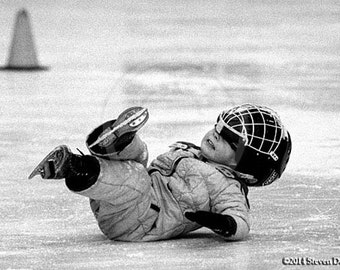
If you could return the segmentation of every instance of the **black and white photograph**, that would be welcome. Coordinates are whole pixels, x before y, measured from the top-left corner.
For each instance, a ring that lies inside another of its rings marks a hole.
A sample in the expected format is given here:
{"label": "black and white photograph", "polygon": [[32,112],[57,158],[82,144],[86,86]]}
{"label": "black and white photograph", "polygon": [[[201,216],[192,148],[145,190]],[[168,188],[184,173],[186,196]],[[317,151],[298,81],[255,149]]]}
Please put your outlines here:
{"label": "black and white photograph", "polygon": [[0,0],[0,269],[73,269],[166,270],[321,269],[340,269],[340,1],[336,0],[110,0]]}

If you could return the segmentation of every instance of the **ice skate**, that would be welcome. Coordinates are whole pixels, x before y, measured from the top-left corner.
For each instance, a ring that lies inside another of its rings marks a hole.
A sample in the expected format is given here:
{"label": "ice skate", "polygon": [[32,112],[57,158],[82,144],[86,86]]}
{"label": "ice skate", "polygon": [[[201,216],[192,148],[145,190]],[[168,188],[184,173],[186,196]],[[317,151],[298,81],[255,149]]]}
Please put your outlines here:
{"label": "ice skate", "polygon": [[137,132],[147,121],[149,117],[148,110],[142,107],[131,107],[122,112],[114,122],[104,129],[95,141],[88,145],[89,148],[93,148],[94,146],[98,146],[104,148],[114,144],[118,138],[122,137],[126,134],[132,134]]}
{"label": "ice skate", "polygon": [[42,179],[64,179],[69,168],[68,162],[72,154],[68,146],[64,145],[61,145],[57,147],[46,156],[31,173],[28,178],[30,179],[37,175],[41,175]]}

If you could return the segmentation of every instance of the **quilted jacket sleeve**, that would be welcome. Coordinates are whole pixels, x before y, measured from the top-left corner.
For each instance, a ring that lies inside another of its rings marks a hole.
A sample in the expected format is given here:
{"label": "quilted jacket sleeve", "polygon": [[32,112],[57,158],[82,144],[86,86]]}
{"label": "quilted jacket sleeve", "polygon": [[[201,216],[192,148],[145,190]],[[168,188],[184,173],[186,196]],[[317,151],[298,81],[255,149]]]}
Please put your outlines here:
{"label": "quilted jacket sleeve", "polygon": [[245,238],[248,234],[250,229],[249,214],[249,208],[247,202],[246,197],[241,188],[241,184],[237,180],[230,178],[226,177],[217,171],[208,178],[207,184],[210,191],[210,198],[211,212],[225,215],[229,215],[234,218],[237,224],[237,229],[236,234],[228,238],[228,240],[239,240]]}

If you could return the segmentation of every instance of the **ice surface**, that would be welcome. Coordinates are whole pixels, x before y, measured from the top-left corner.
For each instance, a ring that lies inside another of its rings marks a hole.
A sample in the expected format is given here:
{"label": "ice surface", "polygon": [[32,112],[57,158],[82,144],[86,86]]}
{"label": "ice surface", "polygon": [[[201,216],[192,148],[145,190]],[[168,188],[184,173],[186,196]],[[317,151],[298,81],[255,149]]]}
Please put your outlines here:
{"label": "ice surface", "polygon": [[[18,0],[4,2],[0,11],[0,28],[2,35],[0,45],[0,59],[6,60],[14,14],[24,3],[31,16],[31,21],[41,62],[52,68],[46,73],[0,73],[0,269],[289,269],[297,269],[282,265],[282,257],[309,257],[317,259],[329,259],[340,256],[339,218],[340,138],[339,116],[340,106],[339,47],[340,7],[337,1],[216,1],[111,1],[51,2]],[[224,242],[206,229],[202,229],[184,238],[152,243],[125,243],[109,241],[101,233],[90,211],[87,199],[73,194],[67,190],[62,181],[43,181],[37,178],[28,181],[27,176],[44,155],[57,145],[66,144],[85,151],[85,136],[97,125],[115,116],[128,106],[139,105],[149,107],[150,119],[140,132],[149,147],[151,159],[164,151],[176,140],[185,140],[199,144],[202,137],[213,125],[219,112],[229,106],[244,102],[253,102],[270,106],[278,112],[292,135],[293,150],[290,162],[282,179],[268,187],[251,189],[249,197],[251,205],[252,226],[249,238],[240,242]]]}

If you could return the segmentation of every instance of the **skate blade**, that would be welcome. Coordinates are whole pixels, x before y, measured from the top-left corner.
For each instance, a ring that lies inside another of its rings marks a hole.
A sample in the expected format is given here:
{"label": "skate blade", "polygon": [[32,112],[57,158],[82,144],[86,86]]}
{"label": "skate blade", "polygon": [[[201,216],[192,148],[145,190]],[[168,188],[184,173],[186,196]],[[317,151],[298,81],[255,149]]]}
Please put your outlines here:
{"label": "skate blade", "polygon": [[44,159],[43,161],[39,163],[39,165],[35,167],[35,168],[28,177],[28,179],[31,179],[36,176],[39,175],[42,177],[43,177],[42,175],[44,172],[43,166],[44,162],[48,161]]}
{"label": "skate blade", "polygon": [[91,148],[96,145],[104,145],[109,144],[107,143],[117,136],[114,133],[124,125],[128,125],[133,128],[137,126],[145,123],[148,118],[148,111],[146,108],[142,108],[142,109],[131,116],[129,117],[117,126],[112,129],[108,129],[108,131],[101,134],[97,140],[90,145],[89,144],[89,148]]}
{"label": "skate blade", "polygon": [[39,167],[41,166],[37,166],[31,173],[28,177],[28,179],[31,179],[37,175],[41,175],[42,171],[41,172],[42,168]]}

